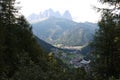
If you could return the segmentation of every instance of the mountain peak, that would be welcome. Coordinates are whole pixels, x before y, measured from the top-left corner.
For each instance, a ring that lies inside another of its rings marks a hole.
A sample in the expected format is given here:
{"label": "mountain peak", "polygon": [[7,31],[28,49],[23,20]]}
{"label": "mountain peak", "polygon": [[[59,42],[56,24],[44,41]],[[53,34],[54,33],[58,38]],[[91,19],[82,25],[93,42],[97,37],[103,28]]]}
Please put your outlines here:
{"label": "mountain peak", "polygon": [[59,13],[61,12],[58,11],[54,12],[56,11],[52,11],[54,10],[50,8],[46,10],[42,12],[41,12],[37,15],[38,14],[34,14],[34,13],[27,17],[28,22],[29,21],[32,21],[43,20],[43,18],[47,18],[52,17],[61,18],[65,19],[72,20],[72,17],[70,12],[68,11],[70,10],[66,10],[63,15]]}
{"label": "mountain peak", "polygon": [[69,11],[67,10],[66,10],[63,15],[63,18],[67,19],[72,20],[72,17]]}

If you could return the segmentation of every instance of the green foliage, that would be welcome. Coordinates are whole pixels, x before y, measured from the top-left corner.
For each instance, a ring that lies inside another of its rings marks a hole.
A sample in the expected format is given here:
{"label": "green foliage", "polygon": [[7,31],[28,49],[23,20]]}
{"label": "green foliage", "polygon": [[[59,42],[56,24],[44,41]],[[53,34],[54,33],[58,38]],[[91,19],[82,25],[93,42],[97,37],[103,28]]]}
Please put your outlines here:
{"label": "green foliage", "polygon": [[78,68],[77,70],[76,68],[75,80],[86,80],[87,78],[86,73],[84,68]]}
{"label": "green foliage", "polygon": [[113,76],[108,79],[110,80],[116,80]]}
{"label": "green foliage", "polygon": [[[110,9],[104,9],[102,12],[102,18],[100,22],[99,23],[100,28],[99,29],[96,33],[95,38],[93,43],[95,50],[94,55],[96,58],[94,67],[93,72],[94,70],[94,74],[97,80],[108,80],[110,77],[110,80],[115,80],[115,78],[119,78],[120,72],[120,67],[119,69],[120,65],[119,63],[120,59],[120,39],[119,41],[120,37],[120,15],[114,12],[114,10],[117,10],[118,12],[119,8],[118,11],[116,8],[120,6],[118,5],[117,7],[111,10],[112,9],[108,10]],[[100,0],[106,3],[107,1],[109,4],[109,1],[111,5],[115,6],[114,3],[115,2],[117,2],[117,0],[113,1],[114,0]],[[119,4],[119,0],[118,3],[115,4]],[[112,77],[110,76],[114,76],[114,78]]]}
{"label": "green foliage", "polygon": [[97,34],[96,32],[95,41],[94,45],[96,50],[95,49],[96,56],[100,55],[99,56],[96,60],[97,65],[96,65],[98,72],[97,70],[98,74],[99,74],[104,77],[108,77],[113,75],[117,77],[119,76],[120,69],[117,69],[120,67],[119,63],[120,59],[119,54],[119,47],[116,45],[120,44],[120,42],[116,42],[119,44],[115,44],[117,43],[113,40],[115,40],[117,35],[119,34],[120,35],[118,32],[117,34],[118,30],[117,31],[116,27],[117,29],[116,22],[114,22],[114,18],[113,17],[110,13],[106,13],[106,14],[102,19],[100,23],[99,21],[100,28],[98,32]]}

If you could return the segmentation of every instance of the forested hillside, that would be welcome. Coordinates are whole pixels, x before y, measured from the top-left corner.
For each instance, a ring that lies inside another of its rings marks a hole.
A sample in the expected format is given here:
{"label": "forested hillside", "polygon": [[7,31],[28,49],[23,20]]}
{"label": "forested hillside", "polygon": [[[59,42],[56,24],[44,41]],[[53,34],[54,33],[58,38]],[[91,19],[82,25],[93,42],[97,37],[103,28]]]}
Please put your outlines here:
{"label": "forested hillside", "polygon": [[40,46],[45,52],[51,52],[53,48],[54,49],[57,48],[51,45],[52,44],[46,43],[46,42],[42,40],[37,37],[35,37],[35,38],[37,42]]}

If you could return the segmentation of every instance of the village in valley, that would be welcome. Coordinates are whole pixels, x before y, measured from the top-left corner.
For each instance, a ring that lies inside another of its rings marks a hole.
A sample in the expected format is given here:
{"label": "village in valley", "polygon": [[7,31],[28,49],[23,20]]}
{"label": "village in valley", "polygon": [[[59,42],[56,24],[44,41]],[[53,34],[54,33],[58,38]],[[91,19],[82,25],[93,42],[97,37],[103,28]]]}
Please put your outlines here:
{"label": "village in valley", "polygon": [[60,50],[56,48],[52,49],[52,52],[54,56],[62,60],[63,62],[64,63],[70,66],[71,67],[77,68],[81,67],[85,67],[87,69],[89,65],[89,63],[92,61],[87,59],[83,58],[86,57],[81,54],[79,49],[82,48],[80,46],[78,47],[62,47],[62,49],[68,49],[68,51]]}

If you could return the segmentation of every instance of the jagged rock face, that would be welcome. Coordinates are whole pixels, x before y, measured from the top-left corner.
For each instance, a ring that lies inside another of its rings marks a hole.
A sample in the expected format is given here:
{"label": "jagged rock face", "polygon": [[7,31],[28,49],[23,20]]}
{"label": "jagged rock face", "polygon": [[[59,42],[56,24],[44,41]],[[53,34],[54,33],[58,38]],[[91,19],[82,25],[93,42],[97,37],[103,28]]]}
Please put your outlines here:
{"label": "jagged rock face", "polygon": [[61,15],[59,11],[57,11],[56,13],[55,11],[55,15],[57,18],[61,18]]}
{"label": "jagged rock face", "polygon": [[45,17],[49,17],[54,16],[54,11],[51,9],[47,9],[49,10],[45,10],[43,13],[44,18]]}
{"label": "jagged rock face", "polygon": [[61,15],[59,11],[54,12],[52,9],[48,9],[48,10],[43,11],[45,12],[40,12],[38,15],[33,13],[34,14],[32,14],[26,19],[29,21],[39,20],[45,18],[53,17],[66,19],[71,20],[72,20],[72,17],[69,11],[67,10],[65,11],[63,15]]}
{"label": "jagged rock face", "polygon": [[72,20],[72,17],[69,11],[67,11],[69,10],[65,11],[64,15],[63,13],[63,18],[70,20]]}

